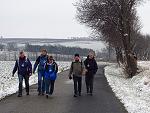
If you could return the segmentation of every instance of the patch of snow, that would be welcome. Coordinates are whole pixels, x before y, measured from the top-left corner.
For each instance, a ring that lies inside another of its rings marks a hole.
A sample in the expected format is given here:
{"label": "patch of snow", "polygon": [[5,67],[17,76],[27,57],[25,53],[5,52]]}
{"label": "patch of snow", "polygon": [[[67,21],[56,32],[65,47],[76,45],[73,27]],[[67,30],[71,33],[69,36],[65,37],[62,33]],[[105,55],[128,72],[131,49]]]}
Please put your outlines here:
{"label": "patch of snow", "polygon": [[124,34],[124,36],[128,36],[128,34]]}
{"label": "patch of snow", "polygon": [[103,62],[101,61],[96,63],[99,65],[108,65],[106,66],[111,65],[115,63]]}
{"label": "patch of snow", "polygon": [[126,79],[122,69],[118,67],[118,65],[117,64],[113,64],[109,66],[105,67],[105,75],[109,84],[116,95],[121,101],[122,102],[129,113],[150,113],[150,62],[139,61],[138,64],[141,67],[142,71],[142,72],[135,76],[131,79]]}

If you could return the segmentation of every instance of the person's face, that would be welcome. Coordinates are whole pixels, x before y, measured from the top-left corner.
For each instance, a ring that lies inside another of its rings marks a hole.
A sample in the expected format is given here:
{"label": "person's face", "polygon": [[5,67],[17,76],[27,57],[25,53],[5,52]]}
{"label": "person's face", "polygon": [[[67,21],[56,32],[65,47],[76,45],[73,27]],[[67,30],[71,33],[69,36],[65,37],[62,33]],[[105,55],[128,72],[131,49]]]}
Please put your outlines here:
{"label": "person's face", "polygon": [[94,57],[94,56],[91,52],[89,55],[89,59],[93,59]]}
{"label": "person's face", "polygon": [[46,51],[42,51],[41,53],[42,55],[46,55],[48,53]]}
{"label": "person's face", "polygon": [[49,58],[48,61],[50,63],[54,62],[53,61],[53,59]]}
{"label": "person's face", "polygon": [[24,52],[23,54],[22,52],[20,55],[21,58],[24,58],[25,56]]}
{"label": "person's face", "polygon": [[73,59],[75,59],[75,61],[79,61],[80,57],[77,56]]}

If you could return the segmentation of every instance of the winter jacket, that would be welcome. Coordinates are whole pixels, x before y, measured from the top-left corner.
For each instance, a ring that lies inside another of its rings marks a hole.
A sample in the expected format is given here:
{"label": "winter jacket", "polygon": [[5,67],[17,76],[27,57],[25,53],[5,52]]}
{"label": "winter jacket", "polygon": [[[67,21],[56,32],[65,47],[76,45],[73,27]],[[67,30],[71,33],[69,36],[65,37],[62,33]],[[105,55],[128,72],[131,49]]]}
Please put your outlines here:
{"label": "winter jacket", "polygon": [[95,75],[98,69],[98,67],[95,59],[93,58],[94,59],[89,59],[89,55],[86,60],[84,62],[85,67],[87,70],[87,74],[90,74]]}
{"label": "winter jacket", "polygon": [[38,57],[34,65],[34,67],[33,71],[34,73],[38,65],[38,71],[44,71],[44,67],[48,59],[48,56],[46,55],[42,55]]}
{"label": "winter jacket", "polygon": [[15,73],[18,69],[18,74],[21,75],[30,75],[28,74],[32,73],[32,65],[29,59],[25,57],[23,58],[18,58],[20,59],[16,60],[15,65],[13,70],[13,74],[15,74]]}
{"label": "winter jacket", "polygon": [[83,72],[83,68],[84,68],[82,61],[73,61],[70,68],[69,76],[71,76],[73,74],[75,76],[81,77]]}
{"label": "winter jacket", "polygon": [[57,76],[58,68],[57,62],[56,64],[55,60],[52,64],[46,63],[44,67],[45,67],[45,73],[44,76],[45,74],[45,79],[56,80]]}

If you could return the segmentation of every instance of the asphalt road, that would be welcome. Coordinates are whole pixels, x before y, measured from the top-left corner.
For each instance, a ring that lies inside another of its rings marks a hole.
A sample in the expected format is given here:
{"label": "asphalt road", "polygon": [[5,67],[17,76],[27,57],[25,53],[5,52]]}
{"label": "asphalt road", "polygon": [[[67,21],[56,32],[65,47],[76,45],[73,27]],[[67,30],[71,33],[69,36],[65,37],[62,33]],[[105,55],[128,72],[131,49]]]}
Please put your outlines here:
{"label": "asphalt road", "polygon": [[107,82],[107,81],[104,75],[104,69],[103,71],[104,66],[99,66],[99,69],[96,76],[95,75],[94,88],[94,92],[93,96],[89,96],[86,94],[84,78],[83,79],[83,85],[82,96],[77,98],[73,98],[73,84],[70,80],[69,82],[67,75],[68,75],[68,71],[66,71],[62,73],[60,73],[55,85],[55,90],[53,96],[52,96],[48,99],[47,100],[45,96],[38,96],[37,93],[37,85],[34,85],[30,87],[30,96],[23,95],[23,97],[19,98],[18,99],[17,94],[12,95],[0,101],[0,113],[127,113],[123,105],[115,96]]}

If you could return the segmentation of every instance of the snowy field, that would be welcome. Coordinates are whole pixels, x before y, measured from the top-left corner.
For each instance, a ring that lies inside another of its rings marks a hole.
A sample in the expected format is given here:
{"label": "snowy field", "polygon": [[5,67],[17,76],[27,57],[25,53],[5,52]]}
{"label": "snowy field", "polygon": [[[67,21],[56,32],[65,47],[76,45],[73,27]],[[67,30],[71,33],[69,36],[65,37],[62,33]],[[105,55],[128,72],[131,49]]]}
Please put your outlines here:
{"label": "snowy field", "polygon": [[130,113],[150,113],[150,62],[146,62],[142,61],[140,62],[138,62],[139,69],[141,70],[141,73],[140,73],[136,76],[131,79],[128,79],[124,77],[123,70],[116,65],[118,64],[113,64],[109,66],[105,67],[105,74],[110,86],[111,86],[113,91],[114,91],[116,95],[121,101],[124,105],[128,111]]}
{"label": "snowy field", "polygon": [[[17,74],[16,72],[15,77],[12,77],[12,73],[13,67],[15,63],[14,61],[0,61],[0,65],[1,63],[0,68],[0,99],[4,98],[6,96],[17,92],[18,90],[18,79]],[[59,67],[59,72],[61,72],[68,69],[70,65],[70,62],[57,62]],[[30,85],[36,84],[37,82],[37,74],[33,75],[30,78]]]}
{"label": "snowy field", "polygon": [[[37,42],[33,42],[29,44],[36,45],[41,45],[39,46],[44,45],[48,45],[59,46],[59,45],[67,47],[78,47],[82,48],[93,49],[95,51],[100,51],[105,48],[106,48],[106,46],[103,42],[99,41],[92,41],[94,40],[88,41],[90,40],[86,41],[87,40],[83,41],[61,41],[49,43],[44,43],[40,42],[42,43]],[[26,45],[24,44],[18,44],[19,47],[23,47]]]}
{"label": "snowy field", "polygon": [[106,47],[105,44],[100,41],[74,41],[70,42],[62,42],[51,44],[54,45],[60,45],[68,47],[78,47],[82,48],[93,49],[95,51],[99,51]]}

